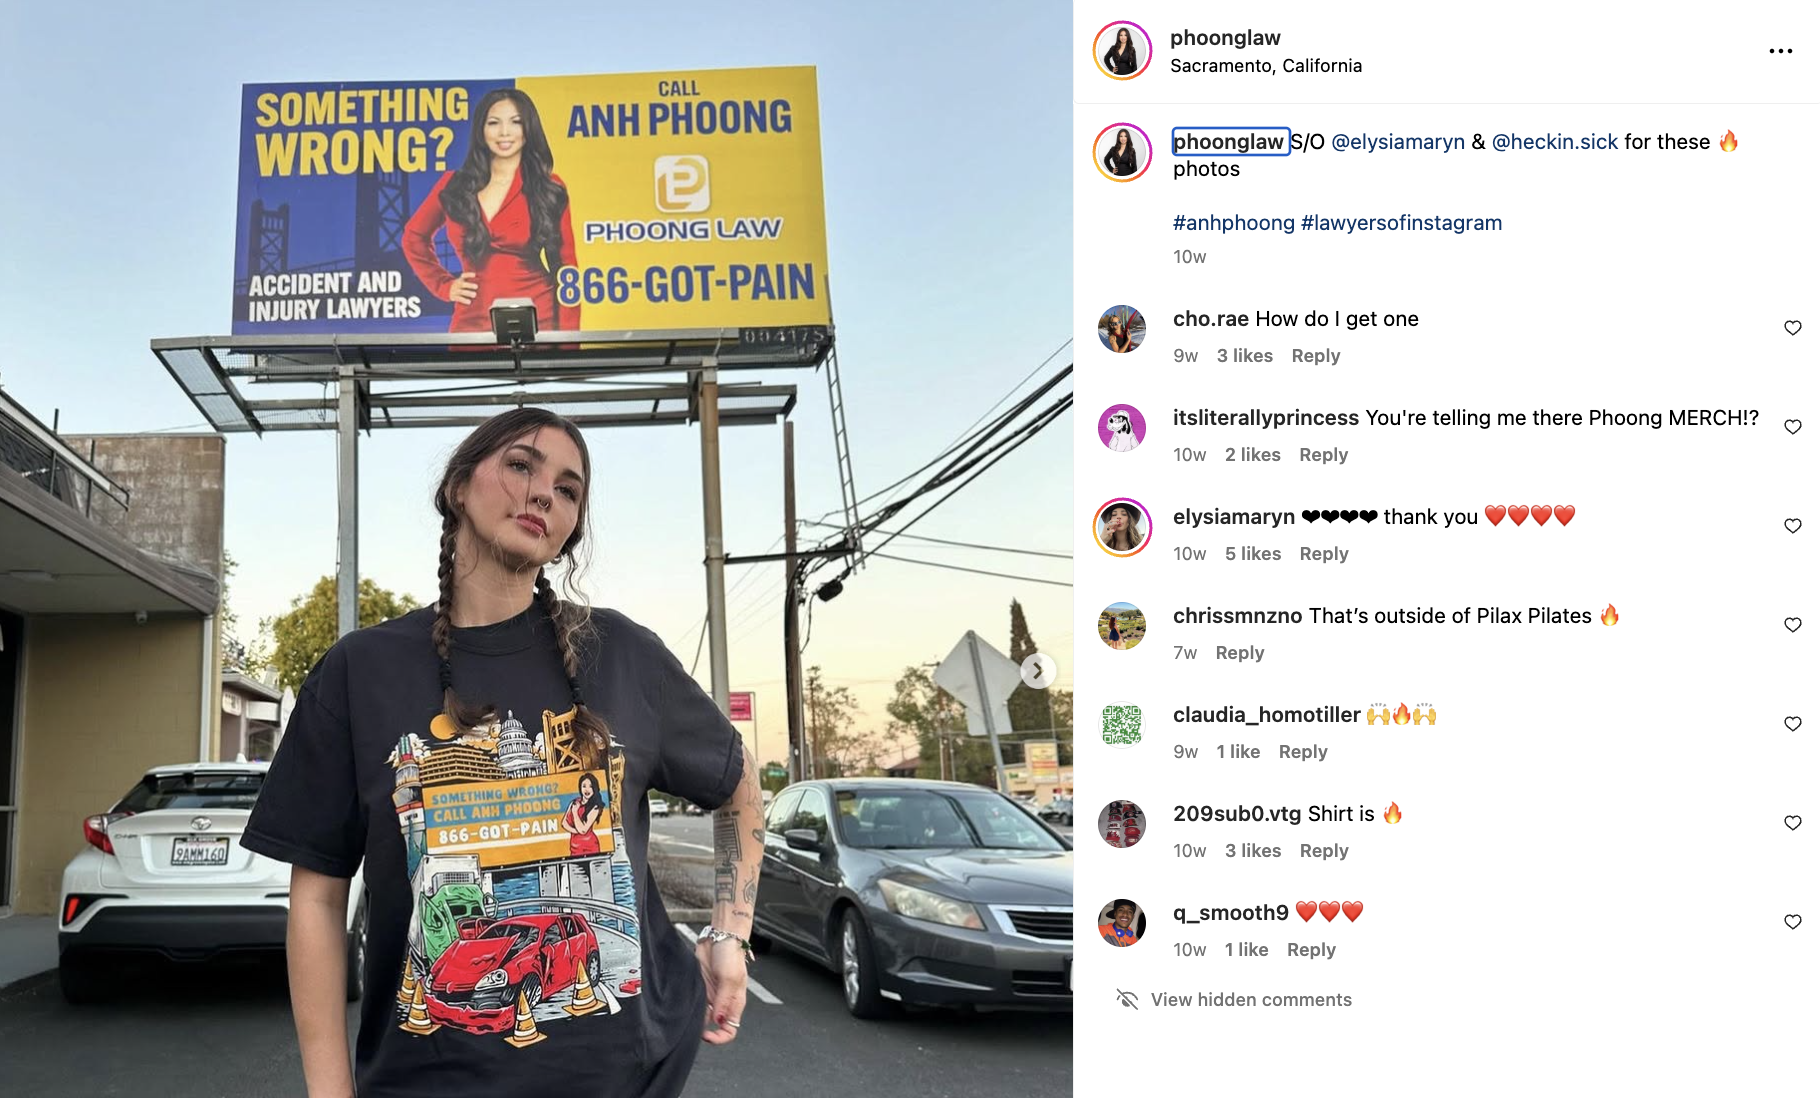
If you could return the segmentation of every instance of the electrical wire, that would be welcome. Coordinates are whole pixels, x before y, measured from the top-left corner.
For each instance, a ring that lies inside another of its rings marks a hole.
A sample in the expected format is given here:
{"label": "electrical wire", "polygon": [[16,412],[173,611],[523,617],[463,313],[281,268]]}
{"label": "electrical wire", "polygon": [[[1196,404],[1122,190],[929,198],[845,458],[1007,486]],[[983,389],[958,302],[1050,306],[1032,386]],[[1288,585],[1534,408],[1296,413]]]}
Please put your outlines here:
{"label": "electrical wire", "polygon": [[[1058,559],[1072,559],[1072,554],[997,546],[978,543],[953,541],[920,535],[905,535],[911,540],[964,548],[993,551]],[[837,524],[821,522],[808,522],[807,525],[818,526],[835,529],[845,529]],[[876,531],[889,534],[893,531]]]}
{"label": "electrical wire", "polygon": [[896,556],[882,553],[868,553],[867,556],[876,556],[883,559],[975,574],[1056,586],[1072,587],[1071,583],[1001,572],[978,569],[943,563]]}
{"label": "electrical wire", "polygon": [[[856,501],[856,506],[867,503],[894,490],[939,462],[970,437],[978,425],[992,415],[994,411],[1074,341],[1069,337],[1024,377],[1015,384],[979,417],[941,450],[930,461],[891,484]],[[820,518],[824,519],[838,513],[838,509],[825,512]]]}
{"label": "electrical wire", "polygon": [[1016,433],[995,443],[983,454],[962,466],[934,479],[911,497],[886,509],[888,513],[881,514],[867,526],[871,530],[923,495],[946,484],[964,471],[972,470],[960,483],[876,545],[866,550],[841,573],[843,578],[867,557],[899,537],[911,526],[920,521],[957,492],[1018,448],[1071,407],[1074,398],[1071,393],[1059,399],[1030,423],[1018,429]]}

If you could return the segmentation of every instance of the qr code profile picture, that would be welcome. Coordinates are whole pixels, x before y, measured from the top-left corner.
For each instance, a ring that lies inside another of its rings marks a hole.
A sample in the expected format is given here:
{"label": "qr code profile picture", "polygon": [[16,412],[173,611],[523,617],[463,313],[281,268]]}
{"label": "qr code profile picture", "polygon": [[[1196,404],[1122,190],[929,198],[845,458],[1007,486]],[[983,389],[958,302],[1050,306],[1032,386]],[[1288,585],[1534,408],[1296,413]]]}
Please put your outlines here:
{"label": "qr code profile picture", "polygon": [[1138,705],[1129,703],[1114,703],[1104,707],[1102,714],[1102,733],[1103,743],[1116,748],[1126,748],[1134,746],[1141,742],[1142,712]]}

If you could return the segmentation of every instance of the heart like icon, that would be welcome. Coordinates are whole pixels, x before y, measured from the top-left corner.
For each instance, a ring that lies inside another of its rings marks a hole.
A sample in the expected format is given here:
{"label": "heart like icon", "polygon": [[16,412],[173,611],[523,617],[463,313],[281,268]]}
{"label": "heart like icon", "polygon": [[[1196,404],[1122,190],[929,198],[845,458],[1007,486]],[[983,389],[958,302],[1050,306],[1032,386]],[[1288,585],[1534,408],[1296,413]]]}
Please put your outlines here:
{"label": "heart like icon", "polygon": [[1355,922],[1362,912],[1363,906],[1362,902],[1358,901],[1348,901],[1341,904],[1341,910],[1350,920]]}
{"label": "heart like icon", "polygon": [[1798,433],[1802,426],[1802,421],[1795,419],[1789,419],[1785,421],[1785,429],[1792,435]]}
{"label": "heart like icon", "polygon": [[1785,322],[1785,330],[1792,336],[1796,335],[1802,330],[1802,322],[1799,320],[1789,320]]}
{"label": "heart like icon", "polygon": [[1332,922],[1341,911],[1341,903],[1330,901],[1320,902],[1318,909],[1321,915],[1323,915],[1327,921]]}
{"label": "heart like icon", "polygon": [[1785,824],[1791,831],[1798,829],[1802,821],[1802,817],[1798,815],[1785,816]]}
{"label": "heart like icon", "polygon": [[1487,517],[1494,526],[1498,525],[1506,516],[1506,508],[1501,505],[1487,505],[1485,509],[1485,513]]}
{"label": "heart like icon", "polygon": [[1798,914],[1785,915],[1785,924],[1791,929],[1797,928],[1801,925],[1802,917]]}
{"label": "heart like icon", "polygon": [[1296,904],[1296,911],[1303,918],[1305,922],[1311,921],[1317,911],[1317,904],[1313,901],[1301,901]]}
{"label": "heart like icon", "polygon": [[1802,520],[1797,517],[1785,519],[1784,526],[1791,534],[1799,531],[1802,526]]}
{"label": "heart like icon", "polygon": [[1375,521],[1379,516],[1379,511],[1375,509],[1362,510],[1359,514],[1364,521],[1368,523]]}
{"label": "heart like icon", "polygon": [[1785,620],[1785,627],[1792,633],[1798,631],[1802,624],[1802,620],[1798,617],[1787,617]]}
{"label": "heart like icon", "polygon": [[1785,718],[1785,725],[1791,732],[1796,731],[1802,726],[1802,718],[1799,716],[1789,716]]}
{"label": "heart like icon", "polygon": [[1530,511],[1527,505],[1513,505],[1508,508],[1508,513],[1514,524],[1520,525],[1528,518]]}
{"label": "heart like icon", "polygon": [[1532,508],[1531,512],[1538,527],[1544,525],[1553,514],[1553,508],[1548,505],[1536,505]]}
{"label": "heart like icon", "polygon": [[1576,510],[1574,505],[1556,505],[1554,509],[1554,516],[1561,526],[1565,526],[1570,522],[1574,515]]}

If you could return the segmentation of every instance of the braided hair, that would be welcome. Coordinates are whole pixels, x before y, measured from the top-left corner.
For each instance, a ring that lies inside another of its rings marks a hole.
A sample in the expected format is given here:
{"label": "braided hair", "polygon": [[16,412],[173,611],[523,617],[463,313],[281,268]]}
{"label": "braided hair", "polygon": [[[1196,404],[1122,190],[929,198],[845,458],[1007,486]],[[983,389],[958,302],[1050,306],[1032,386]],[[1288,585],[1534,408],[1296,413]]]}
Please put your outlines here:
{"label": "braided hair", "polygon": [[[556,559],[572,563],[585,535],[589,455],[579,428],[567,419],[541,408],[519,408],[497,415],[481,424],[458,447],[451,457],[435,497],[435,506],[442,518],[438,571],[439,591],[430,635],[437,655],[444,713],[460,729],[491,722],[499,711],[493,704],[464,701],[453,684],[449,654],[452,610],[455,597],[455,554],[462,516],[455,489],[469,480],[482,460],[528,432],[549,426],[566,432],[582,456],[584,485],[576,526]],[[544,568],[540,567],[535,582],[536,602],[551,625],[574,711],[575,751],[587,768],[605,767],[612,737],[605,720],[586,705],[580,681],[582,647],[595,634],[587,605],[558,598]],[[564,579],[573,592],[574,568],[570,568]]]}

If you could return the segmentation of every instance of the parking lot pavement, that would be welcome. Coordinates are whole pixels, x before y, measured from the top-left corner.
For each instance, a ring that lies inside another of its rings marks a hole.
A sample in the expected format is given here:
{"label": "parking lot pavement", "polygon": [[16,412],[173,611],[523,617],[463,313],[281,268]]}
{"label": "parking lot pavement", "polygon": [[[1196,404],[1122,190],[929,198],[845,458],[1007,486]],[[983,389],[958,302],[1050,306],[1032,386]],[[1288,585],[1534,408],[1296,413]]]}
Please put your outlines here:
{"label": "parking lot pavement", "polygon": [[[107,1005],[72,1007],[63,1002],[53,978],[32,980],[0,996],[0,1090],[10,1096],[73,1094],[169,1095],[175,1098],[289,1098],[301,1093],[301,1074],[281,957],[259,961],[191,968],[149,964],[121,968],[122,998]],[[851,1098],[857,1087],[878,1098],[994,1097],[1070,1093],[1071,1015],[913,1013],[871,1023],[847,1015],[835,975],[778,950],[760,959],[753,972],[767,996],[750,995],[739,1040],[726,1047],[703,1047],[686,1094],[703,1096],[739,1093],[761,1098]],[[356,1009],[347,1012],[350,1037],[358,1026]]]}
{"label": "parking lot pavement", "polygon": [[846,1013],[836,975],[776,948],[757,962],[752,971],[779,1003],[775,1005],[749,1000],[738,1040],[725,1047],[703,1047],[685,1095],[703,1097],[736,1093],[794,1098],[851,1098],[855,1093],[892,1098],[978,1098],[1072,1093],[1072,1014],[965,1014],[941,1011],[901,1013],[881,1021],[860,1021]]}

